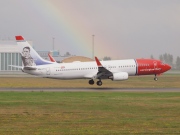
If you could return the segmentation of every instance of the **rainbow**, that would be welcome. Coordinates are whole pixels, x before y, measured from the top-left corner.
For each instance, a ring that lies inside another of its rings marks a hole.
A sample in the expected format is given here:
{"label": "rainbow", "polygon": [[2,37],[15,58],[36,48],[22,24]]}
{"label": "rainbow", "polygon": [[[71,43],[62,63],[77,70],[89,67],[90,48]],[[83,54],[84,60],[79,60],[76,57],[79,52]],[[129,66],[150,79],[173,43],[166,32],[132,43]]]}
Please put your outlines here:
{"label": "rainbow", "polygon": [[[61,38],[67,38],[68,42],[69,40],[68,46],[70,43],[69,49],[72,50],[77,50],[77,48],[81,55],[88,57],[92,57],[92,35],[95,34],[94,43],[95,49],[94,53],[97,57],[102,58],[105,56],[109,56],[113,58],[121,57],[124,54],[119,54],[118,56],[114,56],[115,53],[112,51],[111,47],[112,46],[107,44],[105,39],[100,39],[97,35],[97,39],[96,37],[96,33],[93,33],[93,32],[92,28],[87,27],[92,25],[87,25],[85,24],[92,23],[88,20],[83,20],[83,17],[79,14],[70,1],[54,1],[49,0],[45,1],[28,1],[28,5],[31,5],[31,8],[33,8],[35,17],[38,17],[38,12],[40,16],[41,15],[45,15],[43,17],[46,22],[54,27],[54,29],[58,29],[58,31],[61,31],[65,36]],[[44,24],[38,24],[40,26]]]}

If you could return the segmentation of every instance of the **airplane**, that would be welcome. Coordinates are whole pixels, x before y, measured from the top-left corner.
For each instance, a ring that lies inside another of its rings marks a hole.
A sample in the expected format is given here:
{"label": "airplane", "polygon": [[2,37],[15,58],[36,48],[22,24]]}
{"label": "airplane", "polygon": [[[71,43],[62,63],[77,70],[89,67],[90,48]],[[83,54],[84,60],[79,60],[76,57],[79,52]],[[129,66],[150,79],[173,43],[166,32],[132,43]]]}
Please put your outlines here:
{"label": "airplane", "polygon": [[[19,67],[24,72],[29,74],[47,78],[60,79],[89,79],[89,84],[92,85],[95,83],[95,79],[99,79],[96,83],[99,86],[103,85],[102,84],[102,80],[105,79],[109,79],[113,81],[120,81],[127,80],[129,76],[150,75],[155,75],[154,80],[156,81],[158,80],[157,75],[161,74],[171,69],[171,66],[168,65],[159,60],[151,59],[131,59],[119,60],[101,61],[96,57],[95,56],[95,61],[87,62],[83,62],[61,63],[57,63],[53,61],[49,61],[45,60],[38,55],[38,54],[25,39],[21,36],[15,36],[19,50],[20,54],[21,53],[23,65],[22,67]],[[13,67],[18,67],[18,66],[13,65],[15,66]]]}

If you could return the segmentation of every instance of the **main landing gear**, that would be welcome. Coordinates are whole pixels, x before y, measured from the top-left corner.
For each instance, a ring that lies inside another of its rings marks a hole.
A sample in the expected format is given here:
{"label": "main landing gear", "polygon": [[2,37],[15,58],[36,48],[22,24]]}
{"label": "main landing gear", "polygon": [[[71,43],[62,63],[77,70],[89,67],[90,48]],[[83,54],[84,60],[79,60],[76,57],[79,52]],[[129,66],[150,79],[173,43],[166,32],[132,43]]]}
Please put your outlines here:
{"label": "main landing gear", "polygon": [[[98,80],[96,84],[99,86],[103,85],[102,84],[102,81],[100,79],[99,82]],[[89,79],[89,84],[92,85],[94,84],[94,80],[92,78],[90,81]]]}
{"label": "main landing gear", "polygon": [[102,84],[102,81],[100,79],[99,82],[98,80],[96,84],[99,86],[103,85]]}
{"label": "main landing gear", "polygon": [[92,85],[94,84],[94,80],[92,79],[93,80],[89,80],[89,84]]}
{"label": "main landing gear", "polygon": [[154,79],[156,81],[159,79],[156,77],[156,73]]}

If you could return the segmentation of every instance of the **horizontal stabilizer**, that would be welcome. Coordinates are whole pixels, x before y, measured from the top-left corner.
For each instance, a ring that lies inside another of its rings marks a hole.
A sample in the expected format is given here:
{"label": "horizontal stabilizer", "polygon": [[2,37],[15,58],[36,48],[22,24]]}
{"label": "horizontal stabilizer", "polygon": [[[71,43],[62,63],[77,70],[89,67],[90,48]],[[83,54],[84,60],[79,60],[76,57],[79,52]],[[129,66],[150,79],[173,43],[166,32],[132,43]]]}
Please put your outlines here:
{"label": "horizontal stabilizer", "polygon": [[36,70],[38,68],[31,66],[27,66],[22,68],[25,70]]}
{"label": "horizontal stabilizer", "polygon": [[8,65],[8,66],[21,69],[24,68],[22,66],[10,65]]}

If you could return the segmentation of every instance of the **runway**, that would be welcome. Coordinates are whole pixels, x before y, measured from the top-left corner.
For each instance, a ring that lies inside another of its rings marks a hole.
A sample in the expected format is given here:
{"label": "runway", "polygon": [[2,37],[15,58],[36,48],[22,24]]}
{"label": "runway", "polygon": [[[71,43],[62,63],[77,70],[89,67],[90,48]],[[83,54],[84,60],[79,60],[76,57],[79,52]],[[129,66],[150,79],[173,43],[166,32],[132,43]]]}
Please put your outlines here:
{"label": "runway", "polygon": [[105,88],[102,87],[98,88],[0,88],[0,92],[12,91],[13,92],[180,92],[180,88]]}

